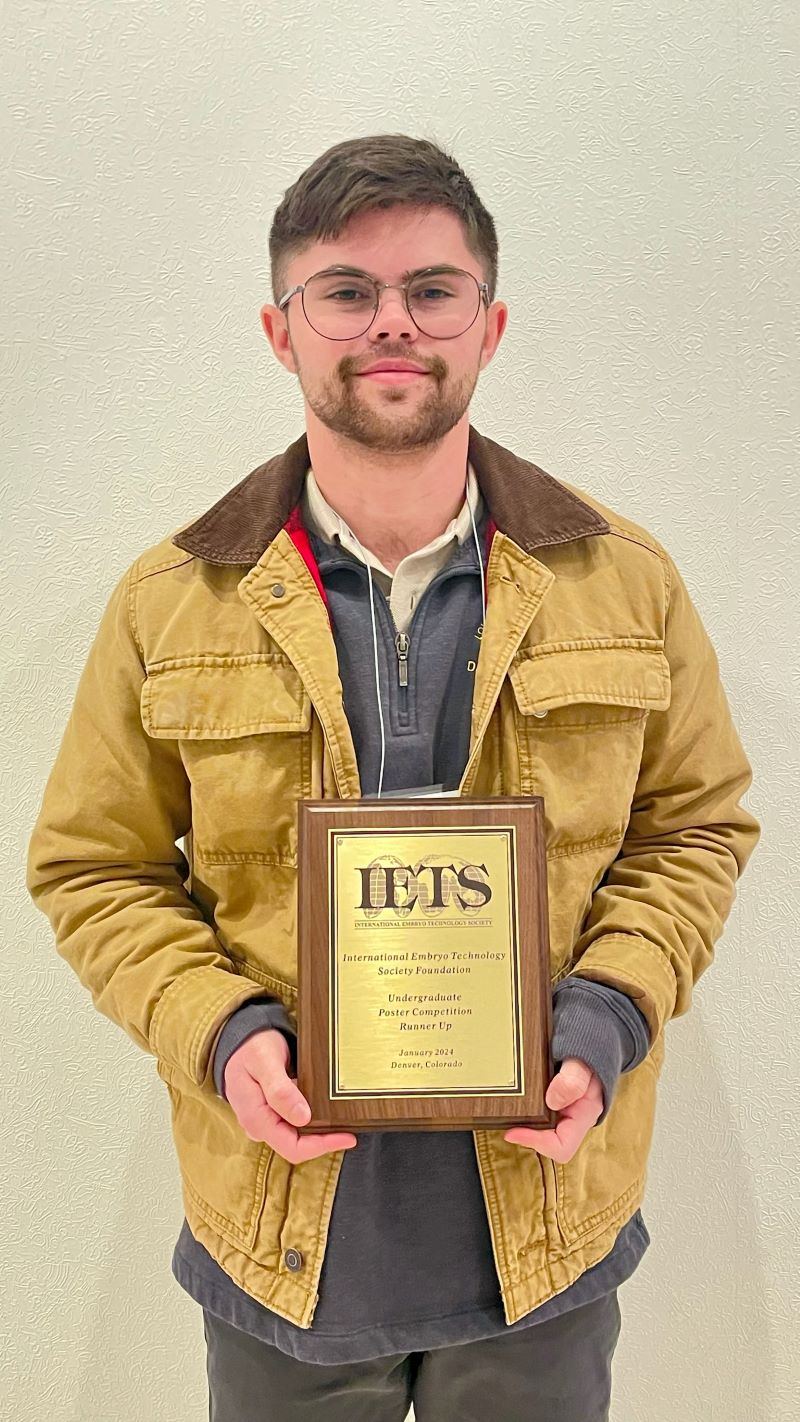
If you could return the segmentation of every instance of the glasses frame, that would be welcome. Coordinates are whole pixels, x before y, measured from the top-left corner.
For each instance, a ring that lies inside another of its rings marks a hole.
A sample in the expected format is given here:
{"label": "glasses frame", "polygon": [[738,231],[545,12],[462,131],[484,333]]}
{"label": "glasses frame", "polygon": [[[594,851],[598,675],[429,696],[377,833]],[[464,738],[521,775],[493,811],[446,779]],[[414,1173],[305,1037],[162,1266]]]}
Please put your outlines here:
{"label": "glasses frame", "polygon": [[[320,275],[338,275],[335,271],[323,271],[316,273],[305,282],[297,285],[282,296],[276,305],[281,312],[295,294],[301,294],[301,303],[305,318],[314,331],[324,338],[337,341],[359,339],[369,330],[379,312],[381,293],[387,289],[402,290],[404,305],[410,319],[418,330],[431,339],[457,339],[468,330],[477,318],[482,298],[488,310],[490,303],[487,282],[479,282],[473,274],[464,270],[440,264],[415,271],[404,282],[395,284],[380,282],[368,273],[360,270],[344,271],[339,274],[343,277],[359,275],[371,282],[375,290],[375,307],[372,318],[364,330],[356,335],[333,337],[321,332],[310,322],[305,307],[303,294],[308,283]],[[408,285],[422,276],[445,271],[454,274],[459,273],[470,277],[475,283],[480,295],[474,317],[462,331],[453,336],[432,336],[418,324],[410,310],[408,302]]]}

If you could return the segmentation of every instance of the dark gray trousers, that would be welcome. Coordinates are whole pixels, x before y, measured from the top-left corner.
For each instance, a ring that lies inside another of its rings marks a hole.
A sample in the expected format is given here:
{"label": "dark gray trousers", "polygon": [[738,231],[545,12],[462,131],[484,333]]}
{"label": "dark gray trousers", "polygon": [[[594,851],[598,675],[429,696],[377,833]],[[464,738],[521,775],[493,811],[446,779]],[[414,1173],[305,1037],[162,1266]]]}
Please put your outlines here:
{"label": "dark gray trousers", "polygon": [[415,1422],[579,1422],[608,1422],[611,1396],[611,1364],[622,1324],[616,1288],[602,1298],[515,1333],[421,1352],[395,1354],[363,1362],[323,1365],[299,1361],[204,1311],[210,1422],[324,1422],[405,1422],[413,1402]]}

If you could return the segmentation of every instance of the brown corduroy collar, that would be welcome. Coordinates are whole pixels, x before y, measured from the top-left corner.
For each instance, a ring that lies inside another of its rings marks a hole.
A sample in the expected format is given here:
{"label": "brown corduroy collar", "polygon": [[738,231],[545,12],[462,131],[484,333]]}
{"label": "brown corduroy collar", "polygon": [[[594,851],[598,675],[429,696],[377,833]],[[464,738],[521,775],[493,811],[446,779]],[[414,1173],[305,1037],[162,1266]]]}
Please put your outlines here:
{"label": "brown corduroy collar", "polygon": [[[610,525],[598,512],[544,470],[483,435],[470,424],[468,454],[490,514],[499,530],[514,540],[524,551],[533,552],[536,548],[566,542],[579,537],[610,532]],[[193,522],[172,537],[173,544],[212,563],[254,565],[285,524],[299,500],[310,459],[307,437],[305,432],[280,453],[258,466]]]}

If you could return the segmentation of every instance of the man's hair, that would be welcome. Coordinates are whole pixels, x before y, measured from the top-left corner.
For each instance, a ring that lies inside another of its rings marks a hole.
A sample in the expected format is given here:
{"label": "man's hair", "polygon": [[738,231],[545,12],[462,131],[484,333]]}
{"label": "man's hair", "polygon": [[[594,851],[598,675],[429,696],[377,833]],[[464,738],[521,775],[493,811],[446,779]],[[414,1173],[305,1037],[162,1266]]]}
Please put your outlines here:
{"label": "man's hair", "polygon": [[366,211],[403,205],[439,207],[454,211],[461,220],[467,247],[482,266],[490,304],[495,298],[498,267],[498,245],[494,221],[478,197],[472,183],[455,160],[432,141],[399,134],[378,134],[347,140],[328,149],[312,163],[286,191],[274,215],[269,236],[269,251],[273,300],[276,305],[288,287],[286,269],[290,261],[317,242],[336,239],[351,218]]}

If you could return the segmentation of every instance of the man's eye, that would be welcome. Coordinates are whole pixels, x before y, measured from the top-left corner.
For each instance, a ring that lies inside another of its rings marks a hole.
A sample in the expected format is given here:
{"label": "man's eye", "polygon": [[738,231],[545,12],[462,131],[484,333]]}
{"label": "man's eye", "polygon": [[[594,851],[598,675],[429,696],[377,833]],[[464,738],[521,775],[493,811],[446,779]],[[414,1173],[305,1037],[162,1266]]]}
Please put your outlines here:
{"label": "man's eye", "polygon": [[[339,289],[328,294],[328,299],[337,298],[341,296],[354,296],[358,299],[368,299],[367,293],[353,288]],[[342,304],[352,304],[346,302]]]}
{"label": "man's eye", "polygon": [[416,300],[423,299],[428,300],[432,294],[447,298],[452,296],[452,293],[440,288],[426,288],[412,294],[412,299]]}

